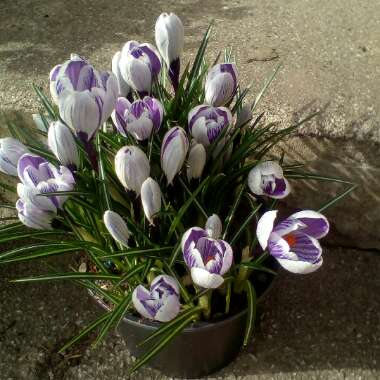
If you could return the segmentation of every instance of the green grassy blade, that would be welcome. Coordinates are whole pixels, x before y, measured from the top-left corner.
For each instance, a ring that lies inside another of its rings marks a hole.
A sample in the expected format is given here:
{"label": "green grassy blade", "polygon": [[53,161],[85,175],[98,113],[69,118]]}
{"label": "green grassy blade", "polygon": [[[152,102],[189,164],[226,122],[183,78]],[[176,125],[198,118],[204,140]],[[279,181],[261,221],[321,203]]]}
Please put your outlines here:
{"label": "green grassy blade", "polygon": [[226,219],[226,227],[223,235],[223,239],[225,239],[226,238],[228,233],[229,227],[232,221],[236,211],[239,205],[242,198],[242,196],[244,192],[246,184],[244,184],[246,183],[242,184],[240,190],[237,195],[235,199],[232,207]]}
{"label": "green grassy blade", "polygon": [[251,110],[254,111],[259,103],[261,99],[272,82],[275,78],[278,72],[282,65],[282,63],[279,63],[274,70],[272,74],[265,83],[263,87],[259,93],[256,97],[254,102],[252,105]]}
{"label": "green grassy blade", "polygon": [[192,322],[192,317],[190,317],[184,321],[176,326],[165,335],[155,344],[143,355],[139,358],[137,360],[132,367],[128,372],[128,374],[132,374],[134,372],[146,363],[166,346],[186,327]]}
{"label": "green grassy blade", "polygon": [[173,219],[173,222],[172,222],[168,232],[166,242],[168,242],[176,229],[182,218],[196,197],[201,191],[205,185],[209,180],[209,177],[206,177],[192,194],[186,201],[183,205],[178,212],[177,216]]}
{"label": "green grassy blade", "polygon": [[51,119],[56,120],[58,116],[55,111],[54,107],[43,92],[41,88],[34,84],[33,83],[33,88],[41,102],[44,107],[49,115]]}
{"label": "green grassy blade", "polygon": [[74,344],[90,333],[94,330],[100,325],[106,321],[111,317],[112,312],[110,311],[101,316],[97,319],[91,323],[77,335],[74,337],[61,348],[61,349],[57,352],[62,353],[72,346]]}
{"label": "green grassy blade", "polygon": [[248,311],[245,332],[243,346],[247,346],[249,342],[253,332],[255,323],[256,315],[256,294],[255,290],[253,286],[249,280],[246,280],[245,285],[245,289],[247,296],[248,307]]}
{"label": "green grassy blade", "polygon": [[115,328],[116,328],[119,322],[120,322],[128,308],[131,302],[132,295],[128,294],[114,309],[111,313],[111,316],[107,319],[93,345],[95,347],[103,340],[106,335],[115,324]]}
{"label": "green grassy blade", "polygon": [[[7,191],[14,192],[15,192],[15,186],[10,185],[0,182],[0,188],[1,188]],[[2,206],[0,206],[0,207],[4,207]]]}
{"label": "green grassy blade", "polygon": [[353,183],[349,181],[338,178],[327,176],[320,175],[316,173],[299,172],[293,171],[286,171],[285,169],[285,174],[286,178],[308,180],[327,181],[346,184],[353,185]]}
{"label": "green grassy blade", "polygon": [[171,268],[174,264],[177,258],[177,257],[181,250],[181,244],[182,243],[178,242],[177,246],[173,251],[169,261],[169,265]]}
{"label": "green grassy blade", "polygon": [[202,307],[198,306],[194,307],[186,310],[180,313],[177,317],[170,321],[164,324],[158,329],[144,340],[137,345],[140,346],[144,345],[149,342],[161,335],[166,333],[179,324],[186,320],[191,316],[193,316],[201,311],[202,311]]}
{"label": "green grassy blade", "polygon": [[132,256],[141,256],[150,257],[148,256],[154,253],[170,252],[174,250],[174,246],[170,246],[166,247],[163,247],[147,249],[131,249],[123,251],[108,255],[105,255],[99,258],[102,260],[106,260],[117,257]]}
{"label": "green grassy blade", "polygon": [[17,283],[26,282],[49,281],[61,280],[74,279],[74,280],[79,279],[86,279],[97,280],[101,279],[108,280],[120,280],[121,277],[119,275],[115,275],[102,273],[90,273],[70,272],[65,273],[55,273],[46,275],[42,275],[31,277],[18,278],[10,281],[13,282],[19,282]]}
{"label": "green grassy blade", "polygon": [[322,212],[332,206],[337,202],[349,194],[355,189],[359,186],[356,184],[355,184],[353,185],[343,192],[339,194],[335,197],[326,203],[321,206],[318,211],[318,212]]}
{"label": "green grassy blade", "polygon": [[103,161],[103,154],[101,146],[101,140],[99,134],[96,138],[96,145],[98,153],[98,158],[99,176],[101,181],[101,185],[100,186],[103,203],[103,212],[107,210],[111,210],[111,206],[109,193],[107,189],[106,177],[105,172]]}
{"label": "green grassy blade", "polygon": [[[207,220],[208,217],[208,215],[207,213],[201,205],[196,198],[194,198],[194,202],[197,207],[199,210]],[[179,177],[179,181],[184,188],[187,193],[191,196],[192,194],[190,190],[188,188],[183,180]]]}
{"label": "green grassy blade", "polygon": [[239,229],[233,237],[229,242],[231,245],[239,238],[241,234],[245,229],[252,219],[257,213],[261,207],[262,205],[263,204],[259,204],[249,215],[242,224]]}
{"label": "green grassy blade", "polygon": [[253,270],[260,271],[271,274],[272,275],[277,275],[277,272],[274,271],[259,264],[257,264],[254,262],[241,262],[240,265],[248,268]]}
{"label": "green grassy blade", "polygon": [[121,284],[134,276],[145,269],[146,263],[144,262],[141,263],[134,266],[124,274],[118,282],[117,285],[118,286]]}

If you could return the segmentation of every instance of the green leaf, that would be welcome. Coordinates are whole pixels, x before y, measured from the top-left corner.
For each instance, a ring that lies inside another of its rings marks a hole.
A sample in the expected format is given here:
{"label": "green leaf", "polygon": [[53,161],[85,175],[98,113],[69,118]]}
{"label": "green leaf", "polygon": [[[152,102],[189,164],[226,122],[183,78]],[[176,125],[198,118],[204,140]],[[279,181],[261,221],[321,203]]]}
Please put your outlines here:
{"label": "green leaf", "polygon": [[244,339],[243,346],[247,346],[249,342],[253,332],[255,323],[256,315],[256,305],[257,299],[255,290],[253,286],[249,280],[245,280],[245,290],[247,295],[248,309]]}
{"label": "green leaf", "polygon": [[106,260],[117,257],[132,256],[140,256],[151,257],[150,255],[156,253],[169,252],[173,251],[174,247],[175,246],[170,246],[166,247],[163,247],[147,249],[135,249],[135,248],[119,252],[114,253],[109,255],[105,255],[100,257],[101,260]]}
{"label": "green leaf", "polygon": [[208,181],[210,177],[206,177],[192,194],[186,201],[180,209],[177,215],[172,222],[167,235],[166,242],[170,241],[170,239],[176,229],[182,218],[192,203]]}
{"label": "green leaf", "polygon": [[234,242],[239,238],[241,234],[245,229],[252,219],[257,213],[261,207],[262,205],[263,204],[259,204],[249,215],[244,221],[241,225],[239,229],[230,241],[230,243],[232,246]]}
{"label": "green leaf", "polygon": [[252,112],[255,110],[261,99],[272,82],[275,78],[278,72],[282,65],[282,63],[279,63],[275,68],[272,74],[265,83],[263,87],[256,97],[254,103],[253,103],[251,108]]}
{"label": "green leaf", "polygon": [[248,268],[253,270],[260,271],[271,274],[272,275],[277,275],[277,272],[273,270],[263,266],[254,262],[241,262],[240,265]]}
{"label": "green leaf", "polygon": [[328,176],[320,175],[316,173],[299,172],[295,171],[289,171],[285,170],[285,174],[286,178],[305,180],[306,180],[329,181],[339,183],[348,184],[353,185],[353,183],[349,181],[338,178]]}
{"label": "green leaf", "polygon": [[240,189],[236,197],[228,215],[226,219],[226,225],[225,230],[223,235],[223,239],[226,239],[228,233],[229,227],[230,226],[236,211],[239,205],[246,186],[246,183],[242,184]]}
{"label": "green leaf", "polygon": [[42,104],[48,113],[51,119],[55,120],[57,119],[57,115],[53,105],[52,104],[48,99],[41,88],[34,84],[33,83],[33,88],[35,91]]}
{"label": "green leaf", "polygon": [[106,321],[93,345],[94,347],[98,345],[104,338],[111,328],[112,328],[114,324],[116,329],[118,324],[119,324],[128,308],[131,302],[132,296],[132,294],[128,294],[114,309],[111,313],[111,315]]}
{"label": "green leaf", "polygon": [[100,325],[106,321],[111,317],[112,313],[113,312],[109,311],[101,316],[97,319],[91,323],[77,335],[74,337],[61,348],[61,349],[57,352],[62,353],[72,346],[74,344],[90,333],[94,330]]}
{"label": "green leaf", "polygon": [[70,272],[65,273],[55,273],[46,275],[42,275],[31,277],[27,277],[15,279],[11,280],[11,282],[29,282],[46,281],[50,281],[72,279],[76,280],[77,279],[85,279],[98,280],[102,279],[107,280],[120,280],[121,277],[119,275],[115,275],[102,273],[90,273]]}
{"label": "green leaf", "polygon": [[339,194],[335,197],[326,203],[321,206],[318,211],[318,212],[322,212],[328,208],[332,206],[337,202],[349,194],[355,189],[359,186],[356,184],[353,185],[343,192]]}

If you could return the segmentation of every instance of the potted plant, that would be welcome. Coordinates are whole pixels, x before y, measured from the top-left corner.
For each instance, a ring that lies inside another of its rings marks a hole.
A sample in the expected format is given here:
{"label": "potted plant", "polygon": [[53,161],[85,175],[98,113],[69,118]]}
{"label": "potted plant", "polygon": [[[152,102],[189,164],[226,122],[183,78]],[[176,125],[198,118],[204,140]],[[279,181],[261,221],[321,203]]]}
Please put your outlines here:
{"label": "potted plant", "polygon": [[254,328],[257,304],[270,285],[279,266],[291,272],[304,274],[317,270],[322,264],[322,249],[319,242],[329,231],[329,223],[322,212],[353,189],[353,185],[317,210],[297,211],[283,218],[277,217],[280,201],[290,193],[292,180],[307,179],[333,181],[338,179],[307,172],[300,163],[287,163],[285,152],[278,158],[272,152],[273,147],[314,115],[284,129],[263,122],[265,113],[257,114],[257,105],[280,67],[276,68],[251,105],[245,101],[250,88],[239,85],[238,72],[230,51],[219,54],[211,65],[205,62],[205,54],[212,26],[207,30],[193,62],[179,70],[185,31],[177,15],[164,13],[157,19],[155,30],[156,45],[129,40],[112,58],[112,72],[97,71],[86,59],[74,54],[65,62],[54,67],[50,74],[51,101],[37,85],[35,90],[43,106],[41,113],[33,117],[38,128],[34,132],[9,122],[11,136],[0,140],[0,170],[18,178],[17,185],[2,184],[3,188],[18,193],[17,205],[5,204],[1,206],[14,209],[19,221],[0,226],[0,243],[17,242],[18,246],[0,253],[0,264],[45,258],[65,253],[78,253],[71,270],[54,268],[53,273],[16,279],[15,282],[71,280],[86,288],[105,312],[63,347],[62,352],[89,333],[98,330],[95,346],[116,326],[125,337],[130,350],[137,358],[130,373],[148,363],[173,376],[194,377],[208,374],[227,364],[250,339]]}

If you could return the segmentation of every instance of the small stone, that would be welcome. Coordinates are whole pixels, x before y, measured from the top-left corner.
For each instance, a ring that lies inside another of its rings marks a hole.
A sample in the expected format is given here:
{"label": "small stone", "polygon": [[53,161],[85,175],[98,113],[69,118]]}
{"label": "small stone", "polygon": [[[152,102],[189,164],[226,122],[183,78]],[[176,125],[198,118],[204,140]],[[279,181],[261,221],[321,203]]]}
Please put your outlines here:
{"label": "small stone", "polygon": [[87,264],[84,262],[82,262],[79,267],[78,270],[79,272],[84,273],[87,271]]}

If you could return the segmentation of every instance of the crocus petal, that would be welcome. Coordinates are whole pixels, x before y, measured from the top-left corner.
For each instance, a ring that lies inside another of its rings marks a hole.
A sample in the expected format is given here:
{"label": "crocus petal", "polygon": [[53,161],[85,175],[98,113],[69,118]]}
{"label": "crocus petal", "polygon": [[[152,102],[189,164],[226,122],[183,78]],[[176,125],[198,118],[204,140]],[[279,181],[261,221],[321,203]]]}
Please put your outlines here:
{"label": "crocus petal", "polygon": [[305,261],[296,260],[278,259],[277,260],[282,267],[286,270],[293,273],[298,274],[306,274],[311,273],[315,271],[320,268],[323,262],[323,258],[321,256],[318,261],[314,263],[310,263]]}
{"label": "crocus petal", "polygon": [[174,293],[178,295],[180,294],[180,290],[178,282],[174,277],[167,275],[160,275],[156,277],[152,280],[151,286],[151,290],[153,290],[157,287],[160,287],[167,290],[170,294],[174,292]]}
{"label": "crocus petal", "polygon": [[103,216],[103,220],[106,227],[111,236],[118,242],[124,246],[128,248],[128,241],[130,234],[127,226],[125,222],[120,215],[113,211],[107,210]]}
{"label": "crocus petal", "polygon": [[199,286],[203,288],[210,289],[214,289],[219,287],[224,281],[223,277],[221,275],[209,272],[205,269],[197,267],[192,267],[191,270],[191,276],[194,283]]}
{"label": "crocus petal", "polygon": [[329,230],[329,223],[326,217],[318,212],[310,210],[303,210],[305,211],[298,212],[292,215],[291,214],[291,218],[297,219],[306,226],[302,228],[302,232],[315,238],[318,239],[322,238],[328,234]]}
{"label": "crocus petal", "polygon": [[153,216],[158,213],[161,209],[161,202],[162,194],[158,183],[149,177],[142,183],[141,190],[141,199],[143,207],[144,212],[146,217],[150,223],[150,224],[154,225],[153,220]]}
{"label": "crocus petal", "polygon": [[277,210],[274,210],[264,213],[258,222],[257,227],[256,233],[259,243],[264,251],[267,247],[269,238],[271,233],[272,233],[274,222],[277,216]]}
{"label": "crocus petal", "polygon": [[223,275],[227,272],[228,272],[232,264],[233,260],[233,251],[230,245],[226,242],[222,240],[218,241],[222,248],[223,254],[223,262],[222,267],[219,274]]}
{"label": "crocus petal", "polygon": [[149,176],[150,168],[149,161],[145,153],[139,148],[135,146],[125,146],[118,151],[115,157],[115,171],[119,180],[123,185],[125,187],[134,191],[138,194],[140,194],[142,184]]}
{"label": "crocus petal", "polygon": [[119,65],[121,55],[121,51],[117,51],[113,57],[112,62],[112,71],[115,75],[117,79],[118,85],[118,90],[119,96],[126,97],[130,92],[130,88],[129,86],[122,76],[121,73]]}
{"label": "crocus petal", "polygon": [[178,314],[180,310],[180,303],[178,295],[170,295],[165,298],[161,307],[158,309],[154,319],[160,322],[167,322],[175,318]]}
{"label": "crocus petal", "polygon": [[167,178],[168,184],[172,184],[173,180],[175,176],[181,169],[185,160],[189,146],[188,140],[185,132],[182,128],[178,127],[172,127],[165,135],[162,143],[161,150],[161,166]]}
{"label": "crocus petal", "polygon": [[89,92],[65,92],[59,99],[59,109],[61,118],[79,135],[89,141],[100,126],[102,121],[102,101],[100,97],[95,97]]}
{"label": "crocus petal", "polygon": [[195,143],[191,148],[189,153],[187,165],[188,165],[187,170],[187,177],[189,181],[194,178],[195,179],[200,178],[206,163],[206,151],[203,145]]}
{"label": "crocus petal", "polygon": [[199,227],[192,227],[185,232],[182,238],[181,243],[182,252],[184,253],[188,250],[194,248],[199,239],[203,238],[208,236],[207,232],[203,229]]}
{"label": "crocus petal", "polygon": [[156,315],[151,312],[151,310],[146,308],[146,306],[144,306],[143,302],[149,300],[150,298],[150,292],[141,285],[138,285],[134,290],[132,294],[132,302],[134,306],[134,307],[138,312],[138,313],[144,317],[149,319],[153,319]]}
{"label": "crocus petal", "polygon": [[21,142],[16,139],[10,137],[0,138],[0,171],[6,174],[14,176],[18,175],[17,169],[18,161],[24,154],[28,153],[28,149]]}
{"label": "crocus petal", "polygon": [[194,248],[193,248],[186,250],[183,254],[184,260],[186,264],[189,268],[195,267],[204,268],[204,264],[202,256],[199,250]]}
{"label": "crocus petal", "polygon": [[222,223],[218,215],[214,214],[207,219],[205,226],[208,236],[214,239],[218,239],[221,235],[222,231]]}
{"label": "crocus petal", "polygon": [[50,149],[63,165],[70,167],[78,167],[79,163],[79,155],[76,143],[74,138],[69,128],[65,125],[59,121],[51,123],[48,132],[48,144]]}

